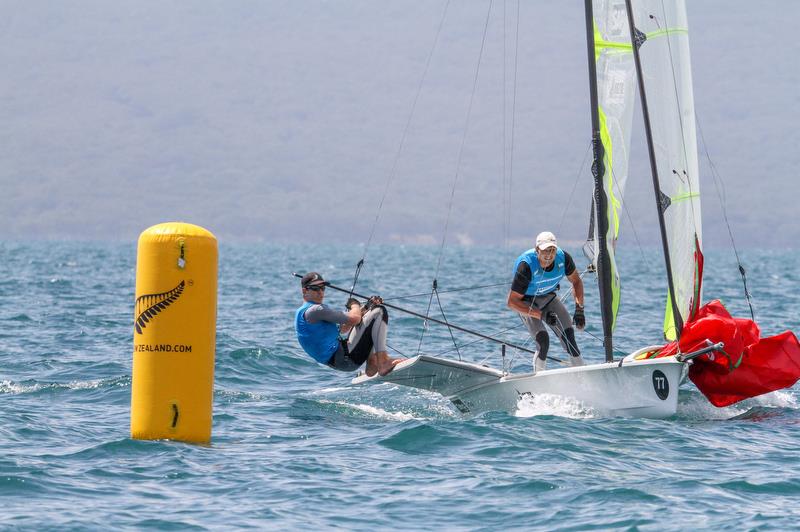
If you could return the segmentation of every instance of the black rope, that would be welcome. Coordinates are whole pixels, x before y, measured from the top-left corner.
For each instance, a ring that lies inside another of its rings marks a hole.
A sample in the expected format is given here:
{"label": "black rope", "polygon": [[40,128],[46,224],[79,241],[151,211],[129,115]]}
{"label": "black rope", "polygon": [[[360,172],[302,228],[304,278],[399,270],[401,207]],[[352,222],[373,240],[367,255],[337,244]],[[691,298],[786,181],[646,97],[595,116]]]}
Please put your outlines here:
{"label": "black rope", "polygon": [[[738,267],[742,280],[744,289],[744,293],[748,304],[751,315],[751,319],[755,322],[754,312],[751,300],[751,295],[748,289],[747,285],[746,272],[744,267],[743,267],[740,262]],[[737,259],[738,262],[738,256]]]}
{"label": "black rope", "polygon": [[348,295],[348,300],[352,297],[355,290],[360,273],[364,263],[364,257],[362,257],[357,264],[352,285]]}

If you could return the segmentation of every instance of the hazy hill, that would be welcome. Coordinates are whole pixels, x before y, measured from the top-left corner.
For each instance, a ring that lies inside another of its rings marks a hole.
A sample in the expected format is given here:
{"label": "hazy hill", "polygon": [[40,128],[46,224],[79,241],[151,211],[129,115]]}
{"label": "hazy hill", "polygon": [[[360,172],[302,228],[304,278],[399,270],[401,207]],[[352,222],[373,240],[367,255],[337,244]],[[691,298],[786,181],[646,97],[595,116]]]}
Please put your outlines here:
{"label": "hazy hill", "polygon": [[[133,238],[151,224],[176,219],[199,223],[226,239],[365,241],[369,236],[445,3],[419,1],[115,2],[81,0],[76,2],[4,1],[0,23],[0,187],[0,238]],[[524,239],[547,227],[570,241],[584,237],[589,200],[587,168],[578,175],[589,145],[588,88],[582,1],[553,0],[521,4],[513,172],[503,162],[503,141],[510,146],[516,3],[493,3],[473,109],[452,205],[451,241],[502,243],[504,211],[510,210],[510,239]],[[697,113],[712,158],[725,181],[730,221],[741,246],[797,247],[800,232],[796,211],[797,125],[800,45],[794,35],[800,4],[780,1],[706,0],[689,4]],[[444,229],[488,2],[452,2],[374,235],[377,241],[439,242]],[[645,147],[640,137],[635,143],[628,203],[639,240],[646,245],[655,235]],[[701,156],[706,244],[727,247],[728,239],[705,155]],[[505,86],[503,60],[503,8],[507,9]],[[503,202],[504,182],[511,185],[511,202]]]}

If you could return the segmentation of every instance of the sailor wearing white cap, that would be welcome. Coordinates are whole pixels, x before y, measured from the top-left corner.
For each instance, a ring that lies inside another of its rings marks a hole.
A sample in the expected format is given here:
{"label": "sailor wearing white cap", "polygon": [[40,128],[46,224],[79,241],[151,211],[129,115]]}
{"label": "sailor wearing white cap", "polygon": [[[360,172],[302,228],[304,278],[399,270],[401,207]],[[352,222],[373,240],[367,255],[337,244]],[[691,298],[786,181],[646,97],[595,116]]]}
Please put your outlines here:
{"label": "sailor wearing white cap", "polygon": [[[535,371],[545,370],[549,343],[549,336],[545,327],[545,323],[552,329],[569,355],[571,365],[579,366],[584,364],[575,339],[574,326],[581,330],[585,327],[583,284],[572,257],[558,246],[556,238],[552,232],[545,231],[536,236],[536,247],[526,251],[517,258],[514,268],[514,276],[507,300],[507,306],[520,314],[531,336],[538,345],[538,355],[535,362]],[[574,291],[575,311],[572,318],[558,297],[559,284],[565,276],[572,285]]]}

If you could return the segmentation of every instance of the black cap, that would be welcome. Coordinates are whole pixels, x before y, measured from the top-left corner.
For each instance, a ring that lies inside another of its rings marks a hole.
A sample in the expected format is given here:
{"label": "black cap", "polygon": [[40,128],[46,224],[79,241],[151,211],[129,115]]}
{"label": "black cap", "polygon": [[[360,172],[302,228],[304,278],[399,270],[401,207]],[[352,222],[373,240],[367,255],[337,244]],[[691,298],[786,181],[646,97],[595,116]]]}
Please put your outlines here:
{"label": "black cap", "polygon": [[309,284],[322,285],[328,285],[328,283],[324,281],[323,277],[319,273],[315,272],[309,272],[303,276],[301,280],[301,284],[302,288],[306,288]]}

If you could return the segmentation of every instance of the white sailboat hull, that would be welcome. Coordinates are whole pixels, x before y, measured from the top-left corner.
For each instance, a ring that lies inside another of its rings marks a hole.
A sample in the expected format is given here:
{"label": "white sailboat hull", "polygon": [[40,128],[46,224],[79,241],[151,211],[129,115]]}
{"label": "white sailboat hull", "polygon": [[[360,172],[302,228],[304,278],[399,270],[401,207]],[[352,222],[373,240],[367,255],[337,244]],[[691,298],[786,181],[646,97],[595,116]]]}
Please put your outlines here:
{"label": "white sailboat hull", "polygon": [[392,373],[384,377],[357,376],[352,383],[375,382],[388,382],[432,391],[447,397],[462,413],[471,414],[492,411],[515,412],[521,398],[543,394],[548,394],[575,399],[604,415],[628,417],[663,418],[676,414],[678,390],[685,364],[672,357],[637,361],[633,360],[584,366],[553,369],[533,374],[504,374],[497,370],[474,364],[421,355],[398,364]]}

